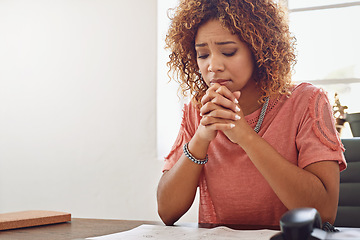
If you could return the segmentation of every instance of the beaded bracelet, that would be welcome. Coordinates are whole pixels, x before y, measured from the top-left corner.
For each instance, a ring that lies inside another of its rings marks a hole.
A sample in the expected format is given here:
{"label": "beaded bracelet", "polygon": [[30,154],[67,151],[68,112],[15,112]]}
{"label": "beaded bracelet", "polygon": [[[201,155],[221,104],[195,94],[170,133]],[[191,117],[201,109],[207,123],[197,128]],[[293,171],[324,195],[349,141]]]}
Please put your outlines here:
{"label": "beaded bracelet", "polygon": [[207,163],[208,161],[208,155],[206,155],[206,158],[202,160],[199,160],[197,159],[193,156],[191,154],[188,149],[188,144],[190,143],[185,143],[187,144],[184,144],[183,150],[186,157],[190,159],[193,162],[197,164],[198,164],[202,165]]}

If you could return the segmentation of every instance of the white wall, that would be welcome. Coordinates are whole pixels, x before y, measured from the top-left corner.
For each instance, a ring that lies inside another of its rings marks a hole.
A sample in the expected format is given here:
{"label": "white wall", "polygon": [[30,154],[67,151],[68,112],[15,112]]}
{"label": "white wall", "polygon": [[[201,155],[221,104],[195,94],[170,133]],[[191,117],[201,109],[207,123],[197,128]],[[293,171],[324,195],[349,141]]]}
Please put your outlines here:
{"label": "white wall", "polygon": [[72,212],[73,217],[160,220],[156,211],[156,188],[161,172],[162,162],[157,159],[156,150],[156,0],[140,0],[136,1],[120,0],[1,0],[0,5],[0,213],[36,209]]}
{"label": "white wall", "polygon": [[177,136],[180,127],[182,116],[182,107],[184,102],[178,93],[179,84],[174,81],[169,81],[170,79],[168,75],[169,68],[166,66],[169,59],[170,50],[165,50],[165,38],[170,24],[170,20],[168,16],[168,9],[177,6],[178,0],[158,0],[157,3],[158,16],[157,21],[157,76],[157,135],[159,136],[157,139],[157,153],[160,159],[168,154]]}
{"label": "white wall", "polygon": [[[183,104],[190,100],[186,98],[184,99],[178,92],[179,84],[174,81],[170,81],[168,74],[169,69],[166,64],[169,59],[170,50],[165,50],[165,39],[170,23],[169,14],[173,13],[167,9],[171,9],[178,5],[179,0],[157,0],[157,6],[158,15],[157,24],[157,41],[158,45],[157,58],[157,123],[157,154],[159,159],[163,159],[169,152],[176,139],[181,124]],[[179,220],[185,222],[196,222],[198,218],[199,200],[199,194],[196,195],[192,208]]]}

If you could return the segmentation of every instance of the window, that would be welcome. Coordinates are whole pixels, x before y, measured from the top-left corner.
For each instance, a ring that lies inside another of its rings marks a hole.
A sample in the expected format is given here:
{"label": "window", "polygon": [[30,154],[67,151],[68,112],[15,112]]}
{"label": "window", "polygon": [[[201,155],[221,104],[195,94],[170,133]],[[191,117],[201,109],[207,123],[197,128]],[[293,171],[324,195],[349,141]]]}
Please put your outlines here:
{"label": "window", "polygon": [[[308,81],[325,89],[328,93],[330,101],[334,102],[333,96],[337,93],[342,104],[348,106],[348,112],[360,112],[360,102],[358,97],[360,90],[360,61],[357,60],[360,53],[360,32],[356,26],[360,21],[360,1],[320,0],[288,0],[287,3],[289,9],[290,31],[294,34],[297,39],[297,43],[298,61],[295,67],[295,73],[293,80],[296,82]],[[351,132],[347,131],[343,137],[351,137]]]}
{"label": "window", "polygon": [[355,7],[324,9],[324,10],[292,12],[290,15],[290,23],[291,29],[294,33],[297,39],[298,45],[298,62],[296,66],[296,74],[293,79],[296,81],[302,80],[347,79],[352,79],[356,78],[360,81],[360,63],[357,59],[360,53],[360,48],[357,46],[360,39],[360,31],[354,30],[354,23],[360,22],[360,6]]}

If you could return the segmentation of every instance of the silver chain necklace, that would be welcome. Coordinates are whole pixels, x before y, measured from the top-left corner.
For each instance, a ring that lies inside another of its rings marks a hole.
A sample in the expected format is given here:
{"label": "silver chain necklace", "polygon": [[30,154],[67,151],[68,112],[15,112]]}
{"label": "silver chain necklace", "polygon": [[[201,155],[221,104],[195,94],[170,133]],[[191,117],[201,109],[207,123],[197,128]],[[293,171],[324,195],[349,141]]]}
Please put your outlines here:
{"label": "silver chain necklace", "polygon": [[254,129],[254,130],[257,134],[260,130],[263,120],[265,116],[266,111],[269,103],[269,97],[266,97],[266,99],[264,103],[260,113],[259,118],[256,125]]}

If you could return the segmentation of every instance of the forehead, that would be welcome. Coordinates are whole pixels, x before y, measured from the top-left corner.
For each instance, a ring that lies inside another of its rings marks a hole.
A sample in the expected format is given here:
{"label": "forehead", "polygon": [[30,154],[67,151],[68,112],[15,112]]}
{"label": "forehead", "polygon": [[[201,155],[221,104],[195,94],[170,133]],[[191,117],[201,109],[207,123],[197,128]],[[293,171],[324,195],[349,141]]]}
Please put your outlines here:
{"label": "forehead", "polygon": [[201,43],[201,42],[230,40],[238,42],[239,40],[237,36],[233,34],[227,29],[223,27],[221,23],[217,20],[210,20],[199,27],[198,31],[195,37],[195,43]]}

